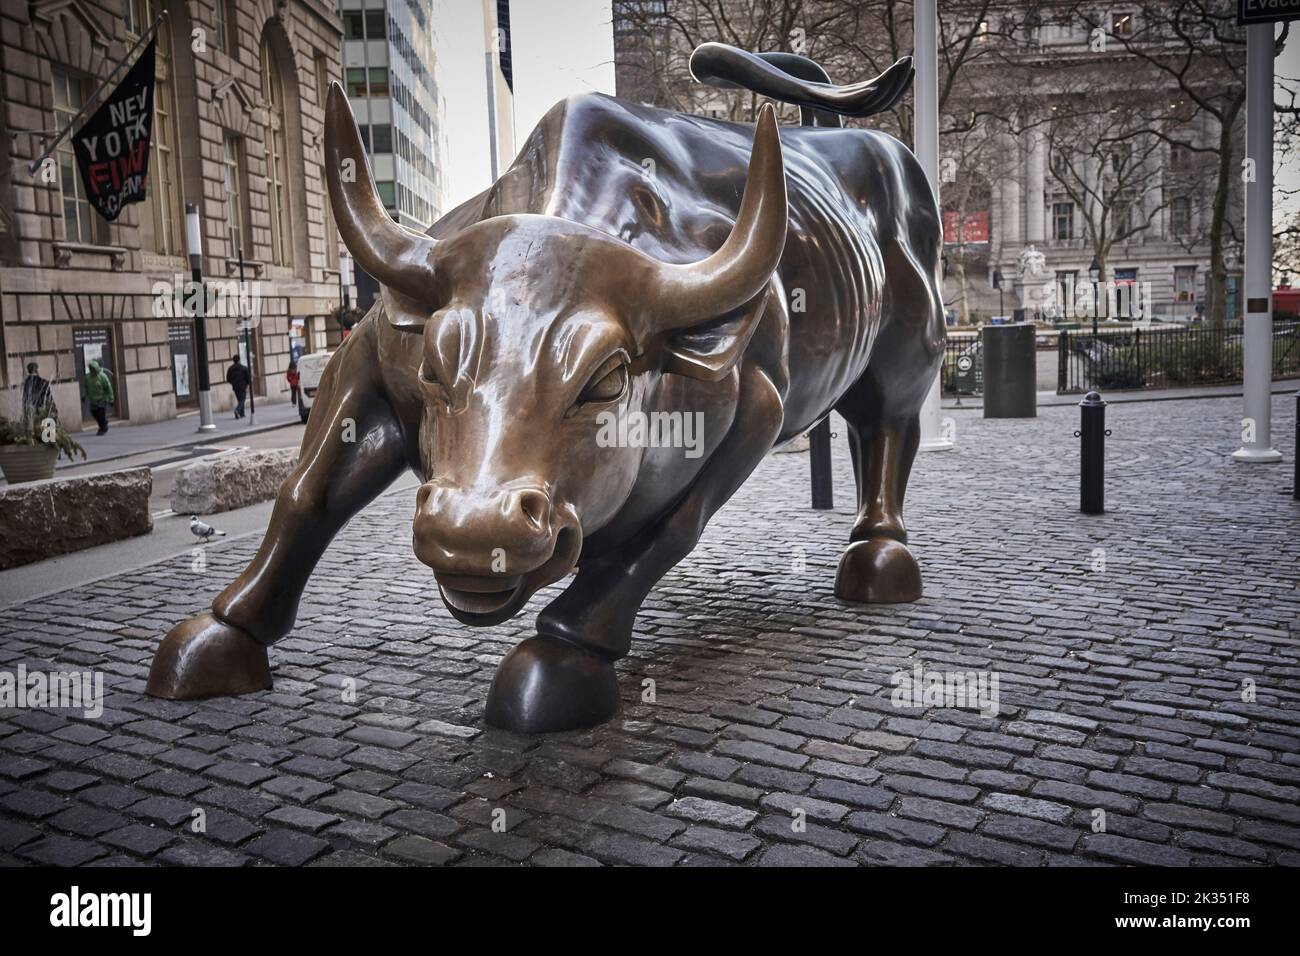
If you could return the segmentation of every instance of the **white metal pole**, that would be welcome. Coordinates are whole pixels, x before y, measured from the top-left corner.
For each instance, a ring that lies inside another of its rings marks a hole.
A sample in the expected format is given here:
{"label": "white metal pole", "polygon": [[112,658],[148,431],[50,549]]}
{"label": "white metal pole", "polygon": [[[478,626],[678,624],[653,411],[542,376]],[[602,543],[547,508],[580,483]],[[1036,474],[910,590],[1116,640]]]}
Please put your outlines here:
{"label": "white metal pole", "polygon": [[1278,462],[1283,456],[1271,446],[1272,327],[1271,292],[1273,177],[1273,80],[1274,24],[1268,23],[1247,26],[1247,111],[1246,156],[1254,164],[1254,178],[1246,181],[1246,203],[1244,284],[1246,301],[1244,325],[1242,446],[1232,454],[1234,459],[1245,462]]}
{"label": "white metal pole", "polygon": [[[939,196],[938,169],[938,134],[939,126],[938,107],[937,14],[936,0],[916,0],[914,33],[915,39],[914,62],[915,72],[914,145],[916,154],[931,185],[937,204]],[[951,437],[944,435],[941,418],[940,374],[936,373],[922,408],[920,418],[921,433],[919,451],[950,451],[954,443]]]}

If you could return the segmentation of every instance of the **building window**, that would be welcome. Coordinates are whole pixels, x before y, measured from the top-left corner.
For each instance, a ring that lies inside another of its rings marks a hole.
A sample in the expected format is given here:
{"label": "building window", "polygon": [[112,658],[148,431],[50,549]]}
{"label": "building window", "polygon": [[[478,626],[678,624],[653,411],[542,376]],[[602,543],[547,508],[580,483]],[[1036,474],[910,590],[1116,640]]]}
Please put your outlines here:
{"label": "building window", "polygon": [[396,208],[396,194],[394,181],[381,181],[376,183],[376,189],[381,200],[387,209],[392,210]]}
{"label": "building window", "polygon": [[126,30],[130,35],[140,36],[147,27],[146,16],[146,0],[126,0],[124,21]]}
{"label": "building window", "polygon": [[243,164],[243,146],[241,137],[227,132],[223,138],[223,194],[226,217],[227,236],[229,243],[228,256],[233,259],[245,258],[249,247],[247,227],[248,222]]}
{"label": "building window", "polygon": [[1191,303],[1195,301],[1196,281],[1196,274],[1197,268],[1194,264],[1190,266],[1176,266],[1174,272],[1174,284],[1175,302],[1180,303]]}
{"label": "building window", "polygon": [[286,122],[283,82],[275,56],[270,47],[270,37],[265,37],[261,49],[262,91],[267,113],[265,132],[267,192],[271,230],[271,263],[281,266],[292,266],[292,222],[285,138]]}
{"label": "building window", "polygon": [[385,15],[383,10],[371,10],[369,11],[344,11],[343,15],[344,25],[344,36],[345,40],[386,39]]}
{"label": "building window", "polygon": [[1112,25],[1112,34],[1116,36],[1125,37],[1133,36],[1134,18],[1132,13],[1124,12],[1113,14]]}
{"label": "building window", "polygon": [[[59,172],[65,240],[74,242],[93,243],[99,240],[98,226],[92,206],[85,197],[83,184],[80,177],[70,136],[65,138],[56,151]],[[87,93],[87,82],[85,78],[55,67],[52,72],[54,92],[54,110],[56,129],[64,129],[71,123],[84,104]]]}
{"label": "building window", "polygon": [[318,105],[323,108],[326,102],[330,79],[330,74],[328,57],[324,53],[316,52],[313,58],[313,63]]}
{"label": "building window", "polygon": [[1177,197],[1172,200],[1170,210],[1170,224],[1171,234],[1175,236],[1185,236],[1191,232],[1191,203],[1188,197]]}
{"label": "building window", "polygon": [[1053,238],[1057,240],[1067,240],[1073,238],[1074,204],[1070,202],[1055,202],[1052,208],[1052,214]]}
{"label": "building window", "polygon": [[373,97],[386,96],[389,94],[389,80],[388,69],[385,67],[373,67],[369,69],[369,95]]}
{"label": "building window", "polygon": [[[325,262],[327,268],[336,269],[339,265],[339,238],[330,200],[326,186],[327,180],[325,169],[321,167],[319,180],[322,190]],[[328,57],[325,53],[317,51],[314,58],[318,105],[323,109],[325,105],[328,91],[330,70]]]}
{"label": "building window", "polygon": [[345,85],[348,96],[363,97],[367,96],[366,73],[365,68],[348,68],[345,72]]}
{"label": "building window", "polygon": [[391,153],[393,149],[392,126],[388,124],[377,124],[370,127],[371,137],[371,145],[373,153]]}
{"label": "building window", "polygon": [[227,0],[214,0],[214,28],[212,40],[213,47],[217,49],[224,49],[226,45],[226,39],[228,31],[229,15],[227,8]]}
{"label": "building window", "polygon": [[[177,150],[177,114],[173,79],[174,67],[170,32],[165,26],[156,33],[157,42],[153,129],[150,144],[149,187],[141,222],[142,241],[145,248],[159,255],[182,255],[183,230],[182,201]],[[144,3],[146,15],[152,14],[152,3]]]}

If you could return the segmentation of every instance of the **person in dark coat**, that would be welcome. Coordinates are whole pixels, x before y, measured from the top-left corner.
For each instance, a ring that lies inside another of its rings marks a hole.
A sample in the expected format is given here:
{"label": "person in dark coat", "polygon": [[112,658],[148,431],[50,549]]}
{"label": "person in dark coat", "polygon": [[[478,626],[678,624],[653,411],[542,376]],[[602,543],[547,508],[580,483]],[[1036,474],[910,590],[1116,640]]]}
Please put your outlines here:
{"label": "person in dark coat", "polygon": [[247,391],[251,383],[251,376],[247,367],[242,364],[238,355],[235,355],[225,380],[232,387],[236,400],[235,419],[244,418],[245,413],[244,409]]}
{"label": "person in dark coat", "polygon": [[29,362],[26,368],[27,375],[23,383],[22,398],[23,411],[25,415],[39,413],[48,408],[53,412],[54,404],[50,382],[39,375],[39,368],[36,362]]}

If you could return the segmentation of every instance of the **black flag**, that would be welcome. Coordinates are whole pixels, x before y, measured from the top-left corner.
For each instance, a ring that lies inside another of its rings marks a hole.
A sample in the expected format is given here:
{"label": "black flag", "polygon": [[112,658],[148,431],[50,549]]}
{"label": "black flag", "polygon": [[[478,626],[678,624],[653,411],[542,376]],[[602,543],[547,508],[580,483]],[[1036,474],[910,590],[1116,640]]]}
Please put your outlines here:
{"label": "black flag", "polygon": [[146,195],[155,80],[155,39],[151,41],[109,97],[73,137],[73,146],[88,200],[107,221],[114,221],[126,205],[143,201]]}

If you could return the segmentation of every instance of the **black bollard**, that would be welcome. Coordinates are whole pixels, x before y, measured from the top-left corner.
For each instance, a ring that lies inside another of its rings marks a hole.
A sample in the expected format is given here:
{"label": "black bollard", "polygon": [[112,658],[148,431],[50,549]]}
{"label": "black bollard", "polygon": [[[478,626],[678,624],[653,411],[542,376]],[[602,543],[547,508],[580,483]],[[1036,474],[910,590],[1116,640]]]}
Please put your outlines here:
{"label": "black bollard", "polygon": [[833,495],[831,469],[831,440],[828,415],[809,431],[812,504],[813,508],[819,510],[829,510],[833,508]]}
{"label": "black bollard", "polygon": [[1296,394],[1295,444],[1293,453],[1294,465],[1293,488],[1293,499],[1300,502],[1300,390]]}
{"label": "black bollard", "polygon": [[1096,391],[1090,391],[1080,403],[1081,413],[1081,428],[1074,434],[1081,439],[1081,458],[1080,511],[1086,514],[1104,514],[1104,491],[1105,437],[1110,434],[1105,428],[1105,411],[1106,403]]}

